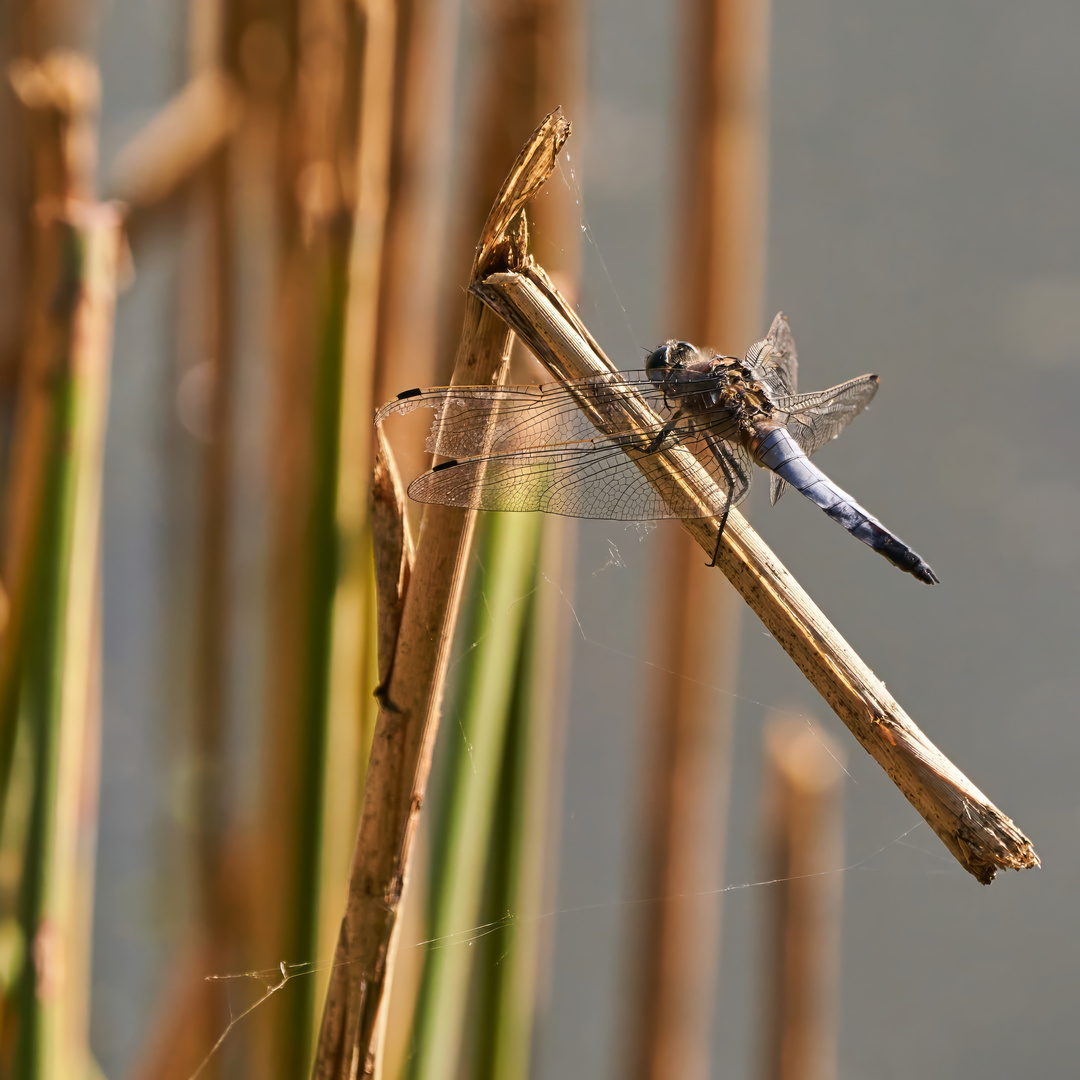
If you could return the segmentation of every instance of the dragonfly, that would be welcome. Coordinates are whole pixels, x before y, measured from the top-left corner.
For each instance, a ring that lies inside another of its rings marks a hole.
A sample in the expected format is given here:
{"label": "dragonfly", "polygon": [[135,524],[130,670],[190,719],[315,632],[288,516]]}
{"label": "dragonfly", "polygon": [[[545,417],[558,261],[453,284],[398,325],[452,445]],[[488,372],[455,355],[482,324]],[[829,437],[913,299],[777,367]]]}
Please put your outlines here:
{"label": "dragonfly", "polygon": [[[878,390],[879,376],[869,373],[820,392],[797,393],[797,353],[789,322],[781,311],[764,339],[751,346],[743,358],[717,354],[681,340],[669,340],[649,354],[644,370],[604,374],[538,386],[459,386],[408,390],[378,410],[375,421],[429,407],[436,413],[426,449],[444,460],[409,484],[408,494],[415,501],[494,511],[538,511],[574,517],[640,521],[716,517],[722,534],[728,515],[749,493],[754,465],[770,471],[770,501],[774,505],[789,484],[855,537],[896,566],[927,585],[940,581],[924,560],[809,460],[866,408]],[[715,480],[715,495],[703,502],[698,484],[658,491],[639,464],[643,458],[674,447],[684,447],[694,456],[687,471],[701,467]],[[651,408],[650,422],[630,426],[602,422],[619,416],[629,392]]]}

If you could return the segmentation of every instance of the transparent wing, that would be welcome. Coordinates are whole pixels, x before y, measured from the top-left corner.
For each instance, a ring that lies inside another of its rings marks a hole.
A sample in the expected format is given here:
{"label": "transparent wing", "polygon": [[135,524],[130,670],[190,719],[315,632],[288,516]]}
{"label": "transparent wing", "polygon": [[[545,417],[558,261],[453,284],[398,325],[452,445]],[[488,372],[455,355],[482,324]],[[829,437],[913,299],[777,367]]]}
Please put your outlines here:
{"label": "transparent wing", "polygon": [[710,437],[690,438],[684,441],[721,488],[714,505],[706,508],[682,494],[677,485],[661,495],[649,482],[632,459],[644,457],[639,438],[599,436],[593,428],[593,438],[446,462],[415,480],[408,488],[409,496],[418,501],[496,511],[540,511],[564,516],[638,521],[722,515],[728,500],[733,507],[742,501],[750,487],[751,461],[745,450]]}
{"label": "transparent wing", "polygon": [[[436,415],[426,449],[443,457],[478,456],[592,440],[598,433],[587,412],[601,419],[618,417],[622,398],[631,387],[665,423],[678,408],[690,404],[695,394],[714,391],[720,380],[702,375],[698,384],[681,384],[678,399],[664,393],[642,372],[628,372],[536,386],[492,387],[449,387],[408,391],[380,409],[375,417],[377,425],[394,414],[404,414],[422,407],[434,408]],[[669,431],[678,436],[690,434],[691,422],[685,419],[674,422]],[[645,440],[659,433],[660,424],[641,428]],[[699,418],[695,426],[700,430],[703,422]]]}
{"label": "transparent wing", "polygon": [[877,392],[880,378],[870,373],[823,391],[800,395],[779,403],[779,409],[785,414],[784,423],[803,450],[810,456],[828,442],[837,437],[846,426],[865,409]]}
{"label": "transparent wing", "polygon": [[786,316],[780,311],[775,317],[766,338],[750,347],[746,355],[746,362],[758,379],[762,381],[778,396],[794,396],[797,392],[797,353],[792,333]]}
{"label": "transparent wing", "polygon": [[[809,456],[840,434],[851,421],[864,410],[877,392],[880,377],[870,373],[823,391],[795,396],[778,402],[779,417],[800,447]],[[784,482],[774,474],[770,479],[770,500],[774,504],[786,488]]]}

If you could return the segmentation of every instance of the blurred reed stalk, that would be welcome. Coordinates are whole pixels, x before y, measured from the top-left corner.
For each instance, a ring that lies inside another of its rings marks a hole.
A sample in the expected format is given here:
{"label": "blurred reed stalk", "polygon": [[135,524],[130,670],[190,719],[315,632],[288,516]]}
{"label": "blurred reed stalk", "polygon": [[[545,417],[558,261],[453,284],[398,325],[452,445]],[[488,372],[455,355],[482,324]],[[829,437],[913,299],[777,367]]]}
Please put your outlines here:
{"label": "blurred reed stalk", "polygon": [[[194,541],[194,621],[190,655],[182,641],[178,654],[191,657],[190,679],[193,699],[183,717],[190,726],[189,750],[194,778],[192,800],[195,913],[169,988],[161,999],[159,1023],[149,1031],[134,1075],[183,1080],[201,1066],[201,1077],[220,1075],[217,1059],[204,1061],[206,1052],[229,1022],[229,1007],[221,988],[205,976],[246,967],[238,863],[241,853],[232,812],[234,778],[229,772],[226,751],[235,722],[229,691],[236,681],[234,627],[235,583],[230,569],[234,540],[236,424],[235,391],[239,350],[238,297],[243,291],[237,209],[238,173],[245,167],[244,138],[252,122],[241,91],[238,40],[247,24],[231,19],[223,0],[192,0],[189,6],[189,79],[184,86],[116,156],[112,180],[127,206],[127,228],[138,251],[146,232],[179,205],[183,207],[179,349],[181,368],[179,398],[192,386],[202,393],[181,408],[191,432],[199,437],[198,523]],[[178,595],[173,610],[186,614],[184,595]],[[180,615],[175,622],[187,632],[191,625]],[[191,558],[187,546],[178,555],[185,563]],[[190,543],[181,530],[179,544]]]}
{"label": "blurred reed stalk", "polygon": [[83,1076],[90,1070],[89,1035],[90,938],[99,730],[101,488],[113,314],[122,250],[121,219],[115,208],[95,201],[91,184],[96,156],[97,68],[72,52],[52,51],[39,60],[19,59],[9,69],[13,87],[25,110],[33,165],[34,214],[28,327],[6,496],[4,571],[10,602],[0,667],[5,797],[14,724],[25,724],[32,750],[33,792],[21,871],[19,915],[26,950],[18,994],[18,1029],[11,1075],[24,1078]]}
{"label": "blurred reed stalk", "polygon": [[[237,271],[233,172],[235,131],[229,131],[193,180],[189,194],[187,223],[198,264],[194,285],[203,295],[193,298],[202,321],[199,363],[207,393],[202,471],[194,661],[194,707],[191,715],[195,789],[194,796],[197,934],[204,947],[196,952],[212,973],[242,969],[244,956],[239,931],[243,924],[230,891],[226,863],[230,798],[226,752],[230,723],[228,691],[235,653],[230,632],[233,592],[229,574],[233,459],[235,441],[236,317]],[[191,7],[191,77],[195,86],[208,78],[225,79],[225,55],[234,52],[235,41],[226,41],[226,12],[220,0],[202,0]],[[229,1021],[228,1004],[218,988],[200,978],[202,1007],[184,1019],[193,1024],[200,1044],[210,1047]],[[223,1075],[217,1058],[202,1069],[205,1080]],[[178,1054],[170,1046],[167,1055],[175,1062]]]}
{"label": "blurred reed stalk", "polygon": [[[385,1005],[389,958],[418,819],[426,788],[452,638],[475,514],[451,507],[425,506],[415,558],[398,625],[380,627],[380,640],[395,642],[393,660],[380,659],[380,668],[390,672],[380,691],[380,704],[346,906],[323,1016],[315,1073],[318,1078],[370,1076],[376,1072],[379,1016]],[[549,115],[519,155],[481,232],[471,276],[474,281],[497,267],[518,265],[524,257],[526,237],[522,208],[549,178],[569,126],[559,113]],[[504,380],[512,335],[504,324],[470,295],[455,368],[455,381],[464,385]],[[398,607],[380,609],[380,623],[397,620]]]}
{"label": "blurred reed stalk", "polygon": [[[377,684],[376,613],[369,500],[373,462],[371,418],[375,407],[375,384],[386,361],[378,353],[388,222],[391,205],[393,153],[401,119],[395,109],[395,78],[398,64],[397,5],[393,0],[368,0],[360,5],[362,48],[355,61],[359,66],[357,141],[352,165],[354,201],[341,367],[335,505],[337,578],[333,599],[329,663],[319,893],[314,958],[332,956],[340,923],[341,902],[347,890],[349,869],[377,709],[373,693]],[[312,1032],[317,1029],[329,973],[324,967],[316,981],[310,999]]]}
{"label": "blurred reed stalk", "polygon": [[[364,578],[359,554],[371,452],[353,441],[353,427],[370,425],[374,324],[385,199],[393,65],[393,5],[380,0],[357,4],[342,0],[282,3],[262,33],[280,42],[287,72],[282,89],[282,128],[279,161],[279,266],[271,453],[272,500],[268,711],[261,805],[257,950],[271,962],[310,964],[318,957],[323,874],[331,899],[342,887],[349,846],[356,814],[348,806],[363,777],[363,685],[374,673],[363,657]],[[314,979],[294,979],[259,1011],[253,1073],[291,1079],[310,1068],[317,988]],[[361,460],[342,459],[343,449]]]}
{"label": "blurred reed stalk", "polygon": [[[209,448],[205,457],[199,633],[197,742],[202,763],[199,844],[205,930],[233,954],[211,947],[194,966],[216,972],[235,970],[246,928],[248,967],[297,962],[305,978],[292,982],[253,1016],[245,1049],[232,1037],[228,1052],[260,1075],[292,1075],[305,1067],[319,980],[308,972],[317,957],[331,950],[340,912],[374,717],[374,612],[367,499],[383,240],[389,200],[396,15],[394,3],[338,0],[283,0],[254,15],[230,0],[196,0],[191,9],[192,77],[186,86],[119,158],[120,187],[141,210],[164,201],[190,180],[194,245],[209,268],[201,275],[204,361],[210,368]],[[222,814],[228,783],[225,749],[233,599],[229,579],[231,458],[237,438],[231,356],[244,349],[236,307],[251,288],[251,253],[235,250],[257,241],[275,255],[277,364],[270,474],[273,482],[272,571],[266,587],[272,619],[263,803],[253,856],[249,927],[236,923],[236,836],[224,865]],[[171,1048],[191,1042],[191,1025],[206,1008],[206,991],[175,1002],[187,1020],[168,1017],[143,1065],[148,1076],[185,1069]],[[265,187],[270,176],[278,194],[273,215],[256,222],[237,200]],[[204,1053],[228,1021],[220,1014],[201,1041]]]}
{"label": "blurred reed stalk", "polygon": [[842,796],[844,751],[831,738],[796,718],[773,722],[766,732],[765,849],[764,881],[770,881],[766,945],[765,1017],[761,1076],[767,1080],[835,1080],[843,875],[835,870],[842,864],[843,846]]}
{"label": "blurred reed stalk", "polygon": [[[645,782],[644,867],[640,895],[649,898],[639,930],[628,1072],[644,1080],[703,1080],[708,1075],[720,948],[720,921],[732,726],[732,698],[710,688],[734,686],[738,655],[738,598],[703,562],[697,545],[684,531],[663,530],[653,623],[661,628],[661,649],[652,688],[651,771]],[[684,0],[681,92],[678,208],[672,259],[671,335],[730,353],[743,350],[760,335],[765,250],[768,0]]]}
{"label": "blurred reed stalk", "polygon": [[[4,152],[0,157],[0,447],[6,455],[24,345],[25,319],[31,248],[32,201],[29,180],[29,149],[19,103],[6,76],[0,79],[0,131]],[[28,0],[5,4],[5,13],[0,18],[0,72],[6,73],[11,62],[19,55],[36,55],[25,39]]]}
{"label": "blurred reed stalk", "polygon": [[[561,746],[553,686],[562,681],[558,608],[537,601],[536,592],[547,585],[537,576],[541,550],[551,551],[547,567],[565,574],[569,524],[539,515],[481,515],[474,540],[478,566],[469,583],[464,632],[467,652],[448,707],[461,729],[450,738],[447,787],[435,812],[427,937],[436,944],[428,947],[407,1072],[418,1080],[459,1075],[520,1076],[527,1070],[539,976],[539,914],[549,851],[548,795],[559,786],[552,756]],[[480,76],[473,92],[474,155],[460,223],[472,222],[474,238],[508,162],[539,116],[558,102],[578,104],[583,64],[582,18],[573,3],[518,0],[487,9]],[[578,217],[569,188],[555,182],[533,208],[534,232],[555,253],[552,266],[571,295],[576,295],[579,266]],[[544,372],[527,351],[519,348],[512,360],[513,382],[539,382]],[[479,950],[454,940],[453,934],[489,922],[503,924]],[[479,1007],[469,1014],[470,987],[478,977],[487,990],[471,998]],[[476,1059],[470,1067],[461,1065],[462,1048],[469,1046]]]}
{"label": "blurred reed stalk", "polygon": [[[438,381],[439,319],[447,294],[460,295],[460,280],[445,271],[451,200],[453,164],[451,158],[455,69],[457,60],[461,0],[398,0],[394,76],[394,107],[385,249],[380,282],[375,405],[385,402],[407,387],[435,385]],[[412,477],[425,470],[430,457],[424,445],[429,426],[424,416],[408,416],[386,433],[402,476]],[[467,264],[480,222],[471,234]]]}
{"label": "blurred reed stalk", "polygon": [[[203,975],[231,970],[246,955],[245,966],[274,968],[283,961],[308,975],[325,938],[328,914],[319,901],[342,894],[371,726],[364,688],[374,687],[373,600],[365,558],[375,318],[385,205],[393,31],[393,4],[342,0],[277,0],[254,12],[234,0],[198,0],[192,5],[193,73],[189,83],[120,158],[120,186],[140,205],[162,200],[193,178],[193,226],[205,235],[204,361],[212,367],[209,443],[205,461],[196,737],[202,769],[199,844],[206,933],[222,946],[202,955]],[[233,367],[237,353],[273,343],[269,477],[271,485],[270,570],[264,585],[270,624],[262,756],[262,791],[251,851],[240,852],[221,824],[230,777],[225,754],[235,584],[228,572],[236,489],[232,461],[238,436]],[[311,977],[291,980],[251,1017],[243,1049],[228,1049],[253,1075],[291,1077],[307,1070],[317,987]],[[255,247],[271,255],[274,296],[255,306],[273,317],[269,334],[247,327],[255,341],[241,340],[237,310],[242,294],[262,285],[252,271]],[[167,1023],[144,1067],[148,1075],[181,1068],[169,1050],[184,1029]],[[236,896],[237,854],[252,865],[245,897]],[[236,202],[273,189],[260,218]],[[220,1014],[203,1045],[204,1054],[228,1022]],[[242,902],[251,918],[239,920]]]}

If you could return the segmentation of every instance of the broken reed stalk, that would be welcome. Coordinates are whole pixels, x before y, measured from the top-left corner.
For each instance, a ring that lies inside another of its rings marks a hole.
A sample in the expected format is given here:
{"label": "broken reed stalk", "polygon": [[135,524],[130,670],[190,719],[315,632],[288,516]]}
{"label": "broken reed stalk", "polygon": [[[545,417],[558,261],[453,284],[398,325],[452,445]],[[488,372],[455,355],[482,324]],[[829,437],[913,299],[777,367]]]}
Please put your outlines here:
{"label": "broken reed stalk", "polygon": [[[1023,869],[1040,865],[1030,841],[925,736],[738,511],[731,510],[723,535],[717,563],[744,599],[835,712],[938,835],[959,863],[982,883],[989,883],[1000,869]],[[531,261],[519,272],[492,274],[472,287],[523,339],[558,380],[594,376],[610,378],[615,369],[578,317],[558,293],[540,267]],[[679,447],[650,454],[634,454],[635,463],[664,497],[678,491],[680,498],[701,506],[703,514],[724,497],[688,449]],[[610,410],[580,403],[598,429],[607,434],[654,430],[661,423],[635,392],[628,387],[612,395]],[[683,526],[710,556],[717,546],[718,520],[705,516],[683,520]]]}
{"label": "broken reed stalk", "polygon": [[827,734],[815,731],[796,717],[771,723],[765,735],[766,780],[764,881],[768,882],[768,907],[763,1076],[770,1080],[836,1080],[837,1004],[843,875],[835,871],[842,863],[843,835],[842,803],[845,753]]}
{"label": "broken reed stalk", "polygon": [[[376,1023],[383,1003],[388,957],[430,767],[447,666],[475,513],[451,507],[427,506],[424,513],[389,677],[380,694],[380,713],[375,732],[346,905],[323,1016],[314,1074],[317,1080],[338,1080],[374,1074]],[[569,134],[569,124],[558,109],[543,121],[519,156],[493,206],[477,246],[472,275],[474,282],[500,268],[514,269],[525,256],[525,229],[509,232],[524,207],[552,173],[558,151]],[[505,324],[470,293],[453,379],[456,384],[491,384],[504,378],[513,334]]]}
{"label": "broken reed stalk", "polygon": [[30,123],[35,170],[35,279],[9,493],[5,562],[13,609],[3,641],[3,723],[14,726],[17,713],[29,732],[33,749],[34,792],[23,858],[19,915],[27,956],[21,975],[15,1069],[18,1074],[56,1078],[84,1073],[89,1066],[89,936],[97,789],[96,768],[98,730],[101,495],[113,314],[123,244],[121,218],[115,207],[94,201],[91,184],[98,88],[97,68],[78,54],[56,51],[37,62],[22,60],[11,68],[12,82]]}

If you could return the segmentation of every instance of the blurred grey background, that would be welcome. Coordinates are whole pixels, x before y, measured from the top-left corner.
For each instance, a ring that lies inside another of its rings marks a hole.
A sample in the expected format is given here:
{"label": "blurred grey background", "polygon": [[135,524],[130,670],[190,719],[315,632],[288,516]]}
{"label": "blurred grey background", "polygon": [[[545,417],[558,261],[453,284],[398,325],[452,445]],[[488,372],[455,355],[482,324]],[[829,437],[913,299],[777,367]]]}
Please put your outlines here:
{"label": "blurred grey background", "polygon": [[[822,468],[927,557],[943,584],[919,587],[792,496],[771,510],[760,481],[747,507],[750,520],[917,722],[1032,839],[1045,868],[981,887],[963,872],[748,611],[743,617],[739,679],[715,692],[736,695],[737,726],[714,1076],[747,1077],[757,1067],[759,916],[766,891],[757,854],[761,728],[775,710],[794,708],[849,748],[845,839],[840,1076],[981,1078],[1073,1075],[1080,945],[1076,927],[1080,667],[1075,623],[1080,593],[1080,426],[1080,6],[1066,0],[866,5],[844,0],[773,3],[768,281],[762,333],[776,309],[788,313],[799,346],[802,389],[822,388],[870,370],[883,378],[872,410],[821,455]],[[180,642],[163,630],[171,595],[184,588],[183,530],[163,494],[177,457],[174,256],[147,244],[119,314],[106,489],[104,765],[95,940],[94,1049],[110,1078],[125,1075],[179,955],[184,881],[168,720]],[[634,863],[641,768],[641,705],[657,643],[650,623],[655,529],[586,522],[580,530],[562,834],[550,999],[536,1050],[542,1078],[619,1076],[627,950],[637,904]],[[581,313],[612,357],[634,367],[642,349],[681,331],[666,321],[675,71],[680,63],[674,5],[592,0],[589,30],[589,105],[567,149],[582,188],[587,270]],[[103,177],[115,153],[183,80],[185,14],[173,0],[111,0],[97,29],[104,72]],[[709,342],[730,353],[749,342]]]}

